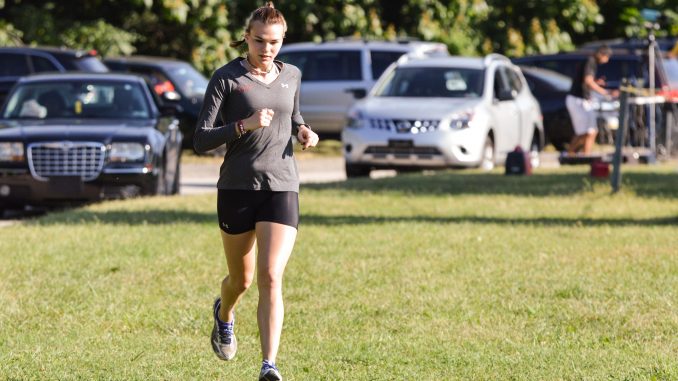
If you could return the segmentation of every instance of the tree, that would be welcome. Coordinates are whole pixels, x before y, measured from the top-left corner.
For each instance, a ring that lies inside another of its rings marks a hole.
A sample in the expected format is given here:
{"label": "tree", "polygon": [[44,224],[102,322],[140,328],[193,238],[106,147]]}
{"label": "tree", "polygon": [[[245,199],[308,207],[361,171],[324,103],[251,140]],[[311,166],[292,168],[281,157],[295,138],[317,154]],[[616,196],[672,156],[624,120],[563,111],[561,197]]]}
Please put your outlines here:
{"label": "tree", "polygon": [[[289,28],[286,35],[286,42],[319,41],[341,37],[392,39],[405,37],[445,43],[452,54],[477,55],[498,52],[513,56],[569,50],[577,44],[595,39],[640,35],[647,35],[639,9],[643,6],[660,9],[666,16],[665,29],[657,34],[678,34],[678,0],[377,0],[276,0],[275,4],[287,18]],[[189,61],[207,75],[240,53],[228,46],[229,42],[242,37],[247,18],[254,9],[265,2],[258,0],[92,0],[86,1],[60,0],[0,0],[0,42],[4,45],[30,44],[47,45],[62,45],[74,48],[96,49],[104,56],[134,54],[169,56]]]}

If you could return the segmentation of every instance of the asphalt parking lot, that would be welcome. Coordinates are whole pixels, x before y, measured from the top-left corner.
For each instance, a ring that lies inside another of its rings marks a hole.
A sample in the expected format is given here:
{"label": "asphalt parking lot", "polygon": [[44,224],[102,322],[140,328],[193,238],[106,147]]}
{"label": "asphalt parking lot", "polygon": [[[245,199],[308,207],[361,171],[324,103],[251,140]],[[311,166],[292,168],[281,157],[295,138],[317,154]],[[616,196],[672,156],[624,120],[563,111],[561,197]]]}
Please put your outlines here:
{"label": "asphalt parking lot", "polygon": [[[346,180],[343,158],[339,157],[325,157],[319,158],[297,160],[298,169],[301,183],[311,183],[341,181]],[[183,195],[204,193],[216,191],[216,185],[219,174],[219,166],[215,164],[204,164],[188,163],[182,165],[181,174],[181,194]]]}

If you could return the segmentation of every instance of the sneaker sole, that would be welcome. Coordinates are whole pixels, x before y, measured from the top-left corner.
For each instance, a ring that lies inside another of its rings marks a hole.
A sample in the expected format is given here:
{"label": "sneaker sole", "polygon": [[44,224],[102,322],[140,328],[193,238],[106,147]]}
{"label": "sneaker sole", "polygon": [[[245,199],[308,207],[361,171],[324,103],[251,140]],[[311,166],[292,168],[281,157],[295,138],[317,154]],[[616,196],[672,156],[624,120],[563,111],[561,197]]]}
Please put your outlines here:
{"label": "sneaker sole", "polygon": [[277,375],[275,372],[269,371],[263,375],[259,376],[259,381],[282,381],[282,376],[278,373]]}

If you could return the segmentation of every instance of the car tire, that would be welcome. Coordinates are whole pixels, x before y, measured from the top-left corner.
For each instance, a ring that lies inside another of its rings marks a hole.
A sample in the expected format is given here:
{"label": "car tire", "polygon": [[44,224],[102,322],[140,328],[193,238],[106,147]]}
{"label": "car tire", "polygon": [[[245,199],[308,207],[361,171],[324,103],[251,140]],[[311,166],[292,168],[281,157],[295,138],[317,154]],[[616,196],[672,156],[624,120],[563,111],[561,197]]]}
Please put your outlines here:
{"label": "car tire", "polygon": [[158,175],[155,184],[155,188],[153,194],[154,196],[161,195],[167,195],[168,190],[168,186],[166,177],[165,160],[163,156],[162,161],[162,166],[158,170]]}
{"label": "car tire", "polygon": [[492,136],[488,135],[484,144],[481,155],[482,155],[481,160],[478,167],[486,171],[489,171],[495,168],[495,151],[494,142]]}
{"label": "car tire", "polygon": [[369,166],[358,164],[348,164],[348,162],[345,166],[345,170],[347,178],[369,177],[371,170]]}
{"label": "car tire", "polygon": [[551,143],[557,151],[565,151],[565,149],[567,142],[563,140],[558,140],[551,142]]}
{"label": "car tire", "polygon": [[541,164],[540,153],[541,150],[539,142],[539,136],[536,132],[533,137],[532,142],[530,146],[529,157],[531,168],[539,168]]}
{"label": "car tire", "polygon": [[171,195],[178,195],[180,192],[180,176],[181,178],[180,171],[181,166],[180,163],[180,158],[177,162],[177,164],[175,174],[171,190]]}

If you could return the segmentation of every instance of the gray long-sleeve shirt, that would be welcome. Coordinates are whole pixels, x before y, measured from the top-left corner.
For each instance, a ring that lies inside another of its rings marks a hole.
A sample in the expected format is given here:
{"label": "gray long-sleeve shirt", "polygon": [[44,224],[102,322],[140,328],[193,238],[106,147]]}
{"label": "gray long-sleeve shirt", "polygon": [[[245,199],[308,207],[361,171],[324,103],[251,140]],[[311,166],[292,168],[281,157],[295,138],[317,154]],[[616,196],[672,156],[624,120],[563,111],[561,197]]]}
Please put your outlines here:
{"label": "gray long-sleeve shirt", "polygon": [[[275,61],[280,69],[278,77],[270,84],[266,84],[254,78],[240,63],[244,58],[237,58],[215,71],[208,85],[194,136],[194,146],[197,152],[204,152],[218,147],[223,144],[227,144],[227,150],[221,167],[217,188],[222,189],[288,191],[299,192],[299,182],[297,169],[293,154],[292,136],[297,134],[298,126],[305,123],[299,111],[299,93],[301,73],[295,66]],[[238,138],[236,122],[249,117],[258,110],[268,108],[274,110],[274,116],[270,125],[247,133]],[[218,126],[214,125],[219,116],[224,125]]]}

